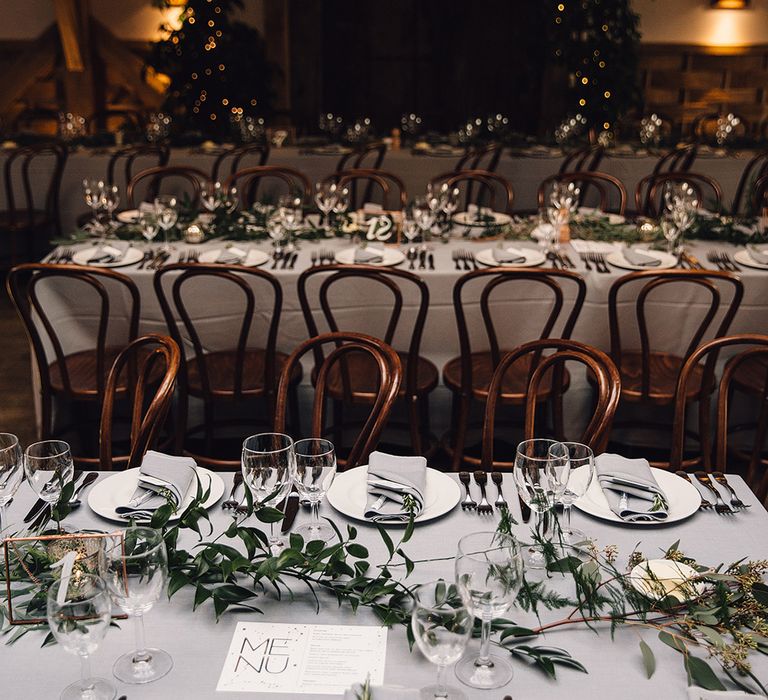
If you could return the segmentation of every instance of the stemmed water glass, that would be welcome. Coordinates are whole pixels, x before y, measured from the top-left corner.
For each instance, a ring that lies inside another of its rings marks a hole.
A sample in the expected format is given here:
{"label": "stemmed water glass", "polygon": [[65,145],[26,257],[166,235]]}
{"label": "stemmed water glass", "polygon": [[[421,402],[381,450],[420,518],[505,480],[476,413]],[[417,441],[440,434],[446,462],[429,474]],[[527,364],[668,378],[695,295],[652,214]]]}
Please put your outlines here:
{"label": "stemmed water glass", "polygon": [[312,521],[295,530],[307,541],[319,540],[328,541],[334,537],[334,529],[319,520],[319,505],[335,478],[337,464],[334,446],[330,441],[318,438],[297,440],[294,444],[294,468],[293,479],[301,499],[310,501],[312,509]]}
{"label": "stemmed water glass", "polygon": [[[251,492],[255,507],[271,506],[276,507],[280,501],[288,495],[293,481],[294,442],[289,436],[281,433],[262,433],[248,437],[243,444],[241,459],[241,465],[244,482]],[[272,550],[280,550],[285,544],[279,537],[275,536],[273,524],[271,522],[269,544]]]}
{"label": "stemmed water glass", "polygon": [[332,209],[333,214],[337,217],[342,216],[347,212],[351,205],[350,193],[348,187],[344,187],[337,189],[336,195],[336,201]]}
{"label": "stemmed water glass", "polygon": [[418,224],[408,210],[404,209],[402,212],[402,232],[409,244],[419,235],[420,231]]}
{"label": "stemmed water glass", "polygon": [[427,240],[428,234],[435,222],[436,217],[429,202],[428,198],[424,197],[416,197],[412,208],[413,216],[421,232],[423,241]]}
{"label": "stemmed water glass", "polygon": [[201,187],[200,200],[204,208],[211,213],[220,208],[229,213],[233,211],[237,207],[238,199],[238,194],[236,186],[224,187],[221,182],[217,181],[212,183],[204,183]]}
{"label": "stemmed water glass", "polygon": [[668,253],[672,254],[676,251],[682,232],[670,217],[666,216],[660,220],[660,225],[663,235],[667,242],[667,249]]}
{"label": "stemmed water glass", "polygon": [[106,218],[105,235],[111,230],[112,224],[112,217],[113,213],[119,204],[120,198],[119,193],[119,189],[117,185],[107,185],[102,189],[101,196],[101,206],[107,215]]}
{"label": "stemmed water glass", "polygon": [[99,220],[99,214],[102,207],[102,199],[103,191],[105,186],[102,180],[87,178],[82,180],[83,194],[86,203],[92,211],[92,217],[93,225],[97,230],[101,230],[101,223]]}
{"label": "stemmed water glass", "polygon": [[157,219],[158,224],[163,231],[164,239],[163,251],[167,252],[170,248],[168,244],[168,231],[175,226],[178,220],[178,215],[177,206],[178,202],[176,197],[172,195],[158,195],[154,201],[155,214]]}
{"label": "stemmed water glass", "polygon": [[[545,537],[548,525],[545,516],[561,498],[567,487],[569,473],[567,457],[553,455],[551,449],[557,442],[549,439],[532,439],[521,442],[517,448],[513,472],[518,493],[534,514],[535,518],[533,531],[539,537]],[[546,559],[540,545],[535,543],[528,548],[525,564],[531,568],[545,568]]]}
{"label": "stemmed water glass", "polygon": [[301,198],[294,195],[282,195],[278,201],[278,207],[277,211],[279,220],[282,227],[286,234],[286,251],[289,252],[293,250],[293,237],[295,232],[301,225],[303,214]]}
{"label": "stemmed water glass", "polygon": [[455,564],[456,583],[466,605],[482,623],[480,655],[476,657],[465,658],[457,664],[456,675],[462,682],[471,687],[484,689],[501,687],[509,682],[513,674],[512,667],[506,659],[490,653],[490,636],[492,619],[502,615],[513,606],[523,582],[524,567],[519,544],[513,536],[491,531],[469,534],[459,540]]}
{"label": "stemmed water glass", "polygon": [[414,594],[414,606],[411,617],[411,627],[416,644],[427,659],[438,666],[437,680],[435,685],[421,688],[422,698],[440,698],[450,700],[465,700],[466,696],[460,689],[446,685],[445,674],[448,665],[455,663],[460,659],[467,645],[474,626],[474,616],[469,610],[455,585],[440,580],[418,586]]}
{"label": "stemmed water glass", "polygon": [[61,700],[112,700],[115,696],[115,688],[105,679],[92,677],[90,670],[90,657],[103,639],[111,622],[111,601],[104,582],[99,576],[78,572],[70,577],[55,581],[47,591],[47,618],[50,630],[57,642],[66,652],[79,656],[81,661],[81,680],[66,687],[60,696]]}
{"label": "stemmed water glass", "polygon": [[315,182],[315,189],[314,200],[321,214],[320,227],[328,222],[329,216],[337,201],[337,183],[327,180]]}
{"label": "stemmed water glass", "polygon": [[7,433],[0,433],[0,541],[2,537],[2,533],[6,522],[6,507],[15,494],[23,478],[23,467],[22,452],[17,436]]}
{"label": "stemmed water glass", "polygon": [[74,465],[69,446],[66,442],[58,440],[47,440],[28,445],[24,457],[24,471],[28,482],[39,498],[43,500],[52,506],[59,500],[61,492],[65,484],[72,480],[74,472]]}
{"label": "stemmed water glass", "polygon": [[455,187],[447,191],[446,196],[443,198],[441,210],[445,218],[445,231],[446,235],[450,234],[452,217],[458,208],[460,193],[459,188]]}
{"label": "stemmed water glass", "polygon": [[573,182],[555,182],[552,188],[546,213],[553,230],[550,247],[556,250],[559,245],[562,226],[567,224],[572,215],[578,209],[580,194],[580,188]]}
{"label": "stemmed water glass", "polygon": [[[566,487],[559,501],[563,505],[564,519],[565,525],[561,529],[563,544],[569,555],[584,559],[589,558],[583,547],[589,539],[584,532],[571,527],[571,515],[573,503],[586,493],[590,487],[595,477],[595,466],[593,450],[588,446],[580,443],[571,442],[553,443],[549,451],[553,459],[560,460],[564,458],[569,475]],[[574,478],[574,472],[578,469],[582,470]]]}
{"label": "stemmed water glass", "polygon": [[130,527],[119,535],[109,537],[101,563],[102,574],[112,599],[128,616],[134,619],[136,642],[136,650],[119,657],[113,666],[113,673],[118,680],[128,684],[142,684],[152,682],[166,675],[173,668],[173,660],[167,652],[154,648],[147,648],[145,643],[143,617],[160,597],[165,589],[168,572],[167,551],[161,531],[145,527]]}
{"label": "stemmed water glass", "polygon": [[156,236],[159,229],[159,225],[157,217],[154,212],[141,212],[139,219],[139,226],[143,237],[150,243]]}

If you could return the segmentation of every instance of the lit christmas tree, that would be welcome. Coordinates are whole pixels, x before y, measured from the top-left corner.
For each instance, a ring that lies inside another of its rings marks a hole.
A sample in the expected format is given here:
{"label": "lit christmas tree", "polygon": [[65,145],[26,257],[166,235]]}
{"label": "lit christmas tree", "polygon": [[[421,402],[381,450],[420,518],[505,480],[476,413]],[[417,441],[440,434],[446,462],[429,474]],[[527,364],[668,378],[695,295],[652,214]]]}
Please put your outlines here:
{"label": "lit christmas tree", "polygon": [[551,59],[564,66],[568,73],[568,115],[582,114],[586,118],[588,127],[599,131],[612,129],[617,119],[639,103],[638,75],[637,71],[639,42],[638,17],[631,9],[629,0],[548,0],[550,4],[550,33]]}
{"label": "lit christmas tree", "polygon": [[[167,39],[154,43],[147,64],[158,73],[166,75],[170,80],[163,109],[173,115],[175,128],[180,131],[199,131],[208,136],[222,137],[230,133],[230,119],[238,115],[265,115],[269,113],[272,99],[271,80],[274,70],[267,59],[263,39],[256,29],[232,18],[232,11],[243,6],[242,0],[188,0],[180,9],[179,28],[162,27],[168,34]],[[174,0],[155,0],[156,5],[163,8],[179,6]]]}

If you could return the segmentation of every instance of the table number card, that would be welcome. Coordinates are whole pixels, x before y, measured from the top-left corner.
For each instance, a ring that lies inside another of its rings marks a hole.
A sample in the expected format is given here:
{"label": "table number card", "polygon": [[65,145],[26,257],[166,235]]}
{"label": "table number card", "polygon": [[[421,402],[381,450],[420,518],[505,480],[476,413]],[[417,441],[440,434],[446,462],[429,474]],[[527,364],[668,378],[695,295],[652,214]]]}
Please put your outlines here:
{"label": "table number card", "polygon": [[386,651],[387,629],[383,627],[362,626],[313,625],[238,621],[216,691],[315,694],[341,694],[353,684],[361,682],[370,674],[372,685],[383,685]]}

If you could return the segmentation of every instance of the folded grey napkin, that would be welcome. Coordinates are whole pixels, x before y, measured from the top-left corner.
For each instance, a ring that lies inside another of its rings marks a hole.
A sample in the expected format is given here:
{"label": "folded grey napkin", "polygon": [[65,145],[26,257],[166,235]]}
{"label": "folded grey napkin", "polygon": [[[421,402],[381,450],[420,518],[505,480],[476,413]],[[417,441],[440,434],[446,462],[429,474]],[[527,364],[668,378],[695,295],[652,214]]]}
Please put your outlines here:
{"label": "folded grey napkin", "polygon": [[761,251],[754,246],[747,246],[747,250],[750,257],[753,261],[761,265],[768,265],[768,254]]}
{"label": "folded grey napkin", "polygon": [[375,451],[369,457],[367,485],[368,496],[365,517],[375,522],[407,522],[409,518],[409,509],[406,501],[412,501],[414,513],[417,517],[423,508],[427,463],[425,458],[420,456],[397,456]]}
{"label": "folded grey napkin", "polygon": [[169,502],[176,508],[182,503],[195,477],[195,462],[192,458],[171,456],[149,450],[144,457],[140,470],[137,487],[128,503],[115,508],[116,514],[124,518],[150,519],[157,508]]}
{"label": "folded grey napkin", "polygon": [[367,247],[365,248],[359,248],[355,250],[354,261],[356,263],[382,263],[384,258],[384,251],[376,248]]}
{"label": "folded grey napkin", "polygon": [[[372,700],[419,700],[422,696],[420,691],[415,689],[409,689],[397,686],[370,686]],[[357,700],[357,698],[362,697],[363,684],[356,684],[344,692],[343,700]]]}
{"label": "folded grey napkin", "polygon": [[660,266],[661,262],[658,258],[656,258],[638,250],[627,247],[622,252],[626,261],[635,266],[650,267]]}
{"label": "folded grey napkin", "polygon": [[650,469],[649,463],[644,459],[628,459],[616,454],[605,453],[595,459],[596,471],[600,485],[612,511],[625,521],[665,521],[668,516],[668,504],[666,496],[657,483]]}
{"label": "folded grey napkin", "polygon": [[89,263],[98,263],[117,262],[124,256],[129,247],[129,243],[122,241],[115,241],[103,244],[97,247],[93,254],[88,260]]}
{"label": "folded grey napkin", "polygon": [[229,248],[222,248],[216,260],[216,263],[221,264],[241,264],[249,252],[247,251],[233,246]]}
{"label": "folded grey napkin", "polygon": [[526,259],[527,259],[524,253],[518,249],[514,248],[503,249],[499,248],[493,248],[492,253],[493,259],[497,262],[507,264],[520,264],[525,263]]}

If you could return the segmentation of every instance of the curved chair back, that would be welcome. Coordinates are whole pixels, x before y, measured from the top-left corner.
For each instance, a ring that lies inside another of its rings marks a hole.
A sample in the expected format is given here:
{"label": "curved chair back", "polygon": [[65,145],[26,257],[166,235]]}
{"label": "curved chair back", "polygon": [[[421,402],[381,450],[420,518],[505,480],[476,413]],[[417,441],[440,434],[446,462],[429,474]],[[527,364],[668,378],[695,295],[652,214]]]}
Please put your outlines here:
{"label": "curved chair back", "polygon": [[504,148],[503,144],[494,143],[483,146],[467,148],[465,153],[455,166],[454,172],[465,170],[481,170],[487,172],[494,172],[497,167]]}
{"label": "curved chair back", "polygon": [[[597,191],[599,198],[599,209],[604,212],[613,211],[623,216],[625,212],[627,199],[627,191],[622,181],[610,174],[599,172],[570,172],[562,174],[554,175],[545,178],[539,186],[537,193],[537,198],[539,210],[543,209],[546,205],[546,197],[548,188],[555,182],[575,183],[581,188],[580,202],[585,200],[586,193],[589,188],[593,188]],[[612,206],[618,200],[618,207]]]}
{"label": "curved chair back", "polygon": [[74,388],[61,337],[40,296],[38,286],[46,280],[63,279],[75,281],[81,293],[80,299],[84,301],[84,295],[89,295],[97,301],[98,315],[94,353],[95,357],[95,374],[91,398],[103,397],[108,366],[107,349],[110,324],[122,328],[124,324],[118,319],[113,317],[110,293],[105,282],[119,285],[130,300],[127,334],[127,343],[137,338],[140,310],[139,290],[131,279],[113,270],[92,268],[73,265],[56,265],[37,263],[30,263],[15,267],[8,273],[7,290],[22,320],[33,351],[40,378],[42,401],[42,433],[44,438],[52,433],[52,395],[53,391],[50,367],[52,363],[46,352],[46,345],[50,346],[58,372],[62,393],[70,399],[83,398]]}
{"label": "curved chair back", "polygon": [[768,206],[768,173],[758,179],[754,184],[751,195],[751,208],[754,215],[758,216],[762,215]]}
{"label": "curved chair back", "polygon": [[329,373],[335,364],[351,353],[366,353],[372,358],[378,371],[378,390],[364,426],[360,431],[347,457],[345,467],[350,468],[367,463],[369,454],[376,448],[380,435],[386,424],[398,393],[402,378],[401,362],[396,352],[384,342],[370,336],[355,333],[335,332],[316,336],[301,343],[291,354],[283,367],[279,380],[277,394],[277,406],[274,429],[278,432],[285,432],[287,407],[291,378],[303,356],[325,345],[333,345],[334,349],[325,356],[317,371],[311,426],[311,437],[320,437],[324,434],[325,418],[326,390]]}
{"label": "curved chair back", "polygon": [[372,169],[377,170],[381,168],[387,151],[387,146],[382,142],[371,143],[342,156],[336,166],[336,172],[340,172],[345,170],[368,169]]}
{"label": "curved chair back", "polygon": [[383,170],[362,168],[337,172],[324,179],[336,182],[340,188],[346,186],[350,189],[350,208],[353,210],[361,208],[364,204],[371,201],[374,196],[374,189],[380,196],[380,202],[384,210],[402,210],[407,205],[408,195],[405,185],[401,178],[393,173]]}
{"label": "curved chair back", "polygon": [[[596,402],[592,416],[583,433],[577,441],[590,446],[596,454],[605,450],[620,396],[620,375],[613,361],[601,350],[575,341],[564,339],[543,339],[527,343],[505,355],[497,366],[490,384],[484,417],[482,443],[482,469],[489,471],[500,465],[510,467],[510,463],[494,462],[494,429],[496,412],[504,376],[511,365],[528,354],[533,354],[539,359],[531,365],[532,370],[529,376],[525,412],[524,439],[538,437],[535,430],[536,400],[543,378],[547,372],[554,372],[556,376],[552,386],[562,386],[557,376],[561,375],[566,361],[575,361],[583,364],[595,379],[596,389]],[[543,353],[552,350],[552,354],[543,355]]]}
{"label": "curved chair back", "polygon": [[189,166],[169,166],[165,165],[146,169],[133,176],[127,186],[127,198],[129,206],[134,209],[137,205],[136,195],[138,186],[146,187],[142,201],[151,202],[159,194],[163,184],[169,180],[183,181],[185,191],[190,195],[191,202],[195,205],[199,204],[201,193],[202,185],[208,181],[208,175],[197,168]]}
{"label": "curved chair back", "polygon": [[290,194],[301,197],[304,202],[310,201],[312,193],[311,183],[305,174],[293,168],[282,166],[269,166],[265,165],[245,168],[234,173],[226,180],[226,187],[237,186],[241,202],[244,207],[250,207],[257,201],[259,188],[264,180],[278,181]]}
{"label": "curved chair back", "polygon": [[[146,452],[156,444],[159,431],[167,415],[172,400],[180,363],[180,351],[178,345],[170,337],[150,333],[133,341],[118,354],[107,378],[101,414],[99,442],[100,446],[100,469],[112,470],[116,462],[123,464],[125,468],[139,467]],[[115,459],[112,435],[114,408],[120,376],[124,371],[128,374],[127,384],[131,401],[129,455]]]}
{"label": "curved chair back", "polygon": [[[458,186],[463,190],[463,207],[465,211],[469,204],[489,206],[492,210],[511,214],[513,210],[514,192],[512,185],[506,178],[494,172],[482,170],[462,170],[436,176],[431,180],[431,184],[445,184],[451,188]],[[472,185],[478,185],[475,190]]]}
{"label": "curved chair back", "polygon": [[143,162],[155,160],[154,167],[167,166],[170,154],[169,146],[162,144],[142,144],[129,146],[121,149],[112,154],[108,162],[106,174],[107,184],[112,185],[116,184],[115,172],[119,165],[123,174],[125,187],[132,181],[137,159]]}
{"label": "curved chair back", "polygon": [[[760,209],[754,209],[755,194],[758,190],[758,183],[768,175],[768,150],[764,150],[753,156],[749,161],[742,172],[732,204],[731,213],[735,217],[741,214],[742,203],[746,209],[745,214],[760,215]],[[765,192],[765,185],[761,190]]]}
{"label": "curved chair back", "polygon": [[668,173],[652,174],[644,177],[638,182],[635,192],[635,203],[637,214],[653,218],[658,218],[663,210],[663,198],[665,186],[670,183],[686,183],[692,187],[700,204],[705,204],[705,193],[711,196],[711,202],[718,212],[722,207],[722,191],[720,185],[712,178],[704,174],[685,172],[666,172]]}
{"label": "curved chair back", "polygon": [[230,161],[229,167],[225,169],[227,177],[234,175],[237,171],[241,169],[241,164],[243,160],[255,160],[257,166],[265,166],[270,154],[270,146],[267,144],[246,144],[225,149],[217,156],[212,167],[211,177],[211,181],[215,182],[219,181],[221,169],[226,160]]}
{"label": "curved chair back", "polygon": [[698,152],[698,143],[689,143],[670,150],[658,159],[651,174],[656,175],[667,172],[688,172],[696,159]]}
{"label": "curved chair back", "polygon": [[569,339],[582,307],[586,293],[586,284],[580,275],[568,270],[487,268],[473,271],[461,276],[453,286],[453,301],[460,346],[462,391],[469,395],[472,389],[472,349],[465,308],[467,301],[463,298],[468,284],[480,279],[486,281],[480,296],[480,310],[491,356],[492,365],[495,369],[501,361],[502,353],[490,305],[492,292],[515,283],[522,284],[528,289],[535,286],[552,296],[552,308],[544,320],[539,338],[543,340],[549,338],[565,307],[565,296],[561,282],[572,285],[576,290],[574,301],[565,318],[560,337]]}
{"label": "curved chair back", "polygon": [[635,300],[635,313],[639,333],[641,356],[641,399],[649,399],[652,381],[651,347],[646,310],[646,305],[650,293],[669,286],[690,285],[706,292],[709,303],[707,310],[691,338],[683,357],[686,361],[701,343],[714,322],[723,301],[720,287],[731,288],[732,292],[731,298],[714,333],[714,337],[720,337],[726,334],[742,300],[744,291],[743,284],[738,276],[728,272],[699,270],[644,270],[630,273],[613,282],[609,292],[610,355],[616,365],[621,367],[622,351],[621,334],[618,309],[620,293],[627,285],[638,282],[644,282]]}
{"label": "curved chair back", "polygon": [[[709,377],[713,376],[718,356],[722,349],[741,346],[740,351],[727,361],[719,383],[716,419],[716,431],[714,465],[719,471],[727,471],[728,461],[727,443],[729,406],[732,398],[732,383],[735,375],[748,361],[761,360],[768,369],[768,335],[742,334],[717,338],[703,344],[691,354],[680,372],[675,400],[672,447],[670,458],[671,469],[679,469],[685,465],[684,452],[686,417],[686,392],[694,371],[703,361]],[[762,383],[755,388],[762,397],[747,473],[747,481],[761,500],[765,498],[768,487],[768,472],[758,476],[758,468],[761,462],[761,453],[768,430],[768,370],[764,375],[755,378]],[[711,460],[710,455],[701,455],[701,460],[708,468]]]}
{"label": "curved chair back", "polygon": [[568,153],[561,164],[558,173],[563,174],[575,172],[587,172],[596,171],[603,157],[605,150],[603,146],[597,144],[594,144],[578,148]]}
{"label": "curved chair back", "polygon": [[[269,397],[274,397],[275,377],[275,354],[277,334],[282,308],[283,291],[278,280],[268,272],[254,267],[192,263],[178,263],[165,266],[155,273],[153,283],[171,336],[181,348],[185,347],[180,325],[175,319],[178,314],[194,353],[193,357],[186,358],[181,373],[182,386],[186,387],[188,365],[195,362],[204,398],[223,393],[236,399],[240,399],[249,394],[244,385],[245,356],[257,306],[257,295],[251,282],[255,280],[263,281],[272,294],[271,304],[261,307],[270,319],[266,336],[263,384]],[[205,305],[206,299],[198,297],[193,301],[192,293],[194,281],[216,280],[226,284],[229,291],[225,296],[232,304],[231,312],[240,318],[239,331],[231,336],[236,340],[231,386],[222,388],[219,381],[215,392],[211,379],[206,350],[209,344],[205,342],[198,327],[193,320],[195,303],[199,307]],[[189,299],[184,297],[187,287],[190,291]]]}

